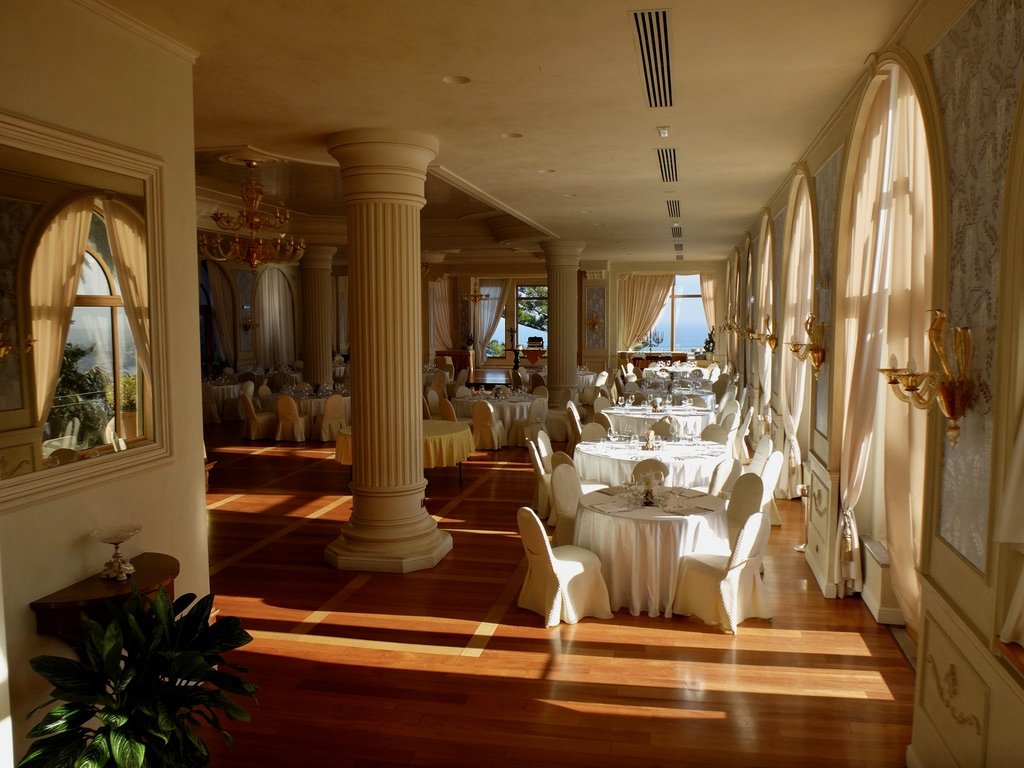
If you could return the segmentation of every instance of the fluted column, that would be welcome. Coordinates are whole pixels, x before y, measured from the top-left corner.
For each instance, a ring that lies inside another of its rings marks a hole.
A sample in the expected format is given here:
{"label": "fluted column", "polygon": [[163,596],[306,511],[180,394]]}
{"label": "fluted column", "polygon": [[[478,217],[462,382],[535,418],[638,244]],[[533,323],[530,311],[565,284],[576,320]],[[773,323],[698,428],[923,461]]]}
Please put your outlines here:
{"label": "fluted column", "polygon": [[304,379],[314,385],[330,386],[333,381],[332,343],[336,318],[331,271],[333,258],[337,250],[337,246],[309,245],[300,263],[302,302]]}
{"label": "fluted column", "polygon": [[548,282],[548,373],[549,403],[553,410],[565,405],[569,400],[578,398],[577,384],[578,294],[577,279],[581,253],[585,244],[581,242],[553,240],[542,243],[546,259]]}
{"label": "fluted column", "polygon": [[327,147],[341,168],[348,233],[350,348],[353,361],[352,396],[353,512],[338,538],[324,552],[329,563],[339,569],[405,572],[433,567],[452,549],[451,535],[439,529],[424,507],[420,345],[421,333],[420,222],[427,164],[437,155],[438,142],[427,134],[379,129],[346,131],[332,137]]}

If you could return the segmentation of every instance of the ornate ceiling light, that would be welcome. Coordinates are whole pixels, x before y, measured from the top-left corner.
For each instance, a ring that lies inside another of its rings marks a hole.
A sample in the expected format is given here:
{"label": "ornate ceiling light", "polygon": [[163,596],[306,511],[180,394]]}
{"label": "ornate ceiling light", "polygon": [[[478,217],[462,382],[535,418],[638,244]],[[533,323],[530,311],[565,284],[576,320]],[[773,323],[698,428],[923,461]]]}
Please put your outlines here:
{"label": "ornate ceiling light", "polygon": [[305,245],[303,240],[289,237],[284,233],[264,234],[264,229],[280,229],[286,226],[291,217],[287,210],[276,209],[271,212],[261,211],[260,207],[264,193],[264,188],[257,175],[258,160],[246,159],[244,164],[250,169],[248,179],[241,185],[241,196],[243,208],[234,215],[217,211],[210,216],[219,229],[230,232],[248,232],[247,236],[237,236],[230,238],[200,234],[199,247],[202,254],[208,258],[218,261],[238,261],[246,263],[254,270],[264,263],[287,263],[296,262],[304,255]]}

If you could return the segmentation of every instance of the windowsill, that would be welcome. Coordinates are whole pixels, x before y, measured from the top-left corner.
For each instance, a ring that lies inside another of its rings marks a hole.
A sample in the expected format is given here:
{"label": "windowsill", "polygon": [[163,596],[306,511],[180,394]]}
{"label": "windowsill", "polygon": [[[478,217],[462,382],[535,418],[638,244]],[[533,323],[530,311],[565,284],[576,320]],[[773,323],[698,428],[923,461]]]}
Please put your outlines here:
{"label": "windowsill", "polygon": [[1000,654],[1006,659],[1019,675],[1024,676],[1024,647],[1017,643],[1006,643],[996,638],[995,645]]}

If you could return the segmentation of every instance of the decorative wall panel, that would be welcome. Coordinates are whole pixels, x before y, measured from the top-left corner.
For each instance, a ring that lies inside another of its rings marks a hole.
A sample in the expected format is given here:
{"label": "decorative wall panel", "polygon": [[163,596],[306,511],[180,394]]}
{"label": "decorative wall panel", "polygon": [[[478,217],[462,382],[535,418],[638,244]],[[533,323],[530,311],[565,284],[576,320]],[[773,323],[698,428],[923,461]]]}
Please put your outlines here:
{"label": "decorative wall panel", "polygon": [[[25,235],[40,206],[35,203],[0,197],[0,331],[6,339],[12,339],[16,342],[27,334],[19,333],[18,324],[17,279],[19,256],[24,244]],[[7,354],[0,362],[0,411],[18,410],[23,408],[21,378],[21,363],[19,354]]]}
{"label": "decorative wall panel", "polygon": [[[826,323],[826,340],[831,352],[833,332],[832,313],[832,294],[834,279],[836,218],[838,206],[839,182],[841,174],[843,153],[840,148],[829,158],[813,177],[818,217],[816,224],[819,260],[816,276],[816,292],[814,304],[816,315]],[[815,383],[815,403],[814,424],[816,431],[828,437],[828,417],[830,366],[830,353],[827,353],[818,378]]]}
{"label": "decorative wall panel", "polygon": [[944,454],[942,502],[938,533],[982,572],[986,569],[988,529],[989,474],[992,446],[992,403],[1000,242],[1004,188],[1011,137],[1024,70],[1021,50],[1024,28],[1020,0],[980,0],[957,22],[929,55],[941,111],[949,166],[951,239],[949,315],[951,324],[972,327],[974,354],[971,371],[975,381],[974,407],[961,422],[962,434],[956,447],[947,445]]}
{"label": "decorative wall panel", "polygon": [[590,285],[585,288],[585,315],[584,319],[586,331],[585,348],[590,349],[604,349],[606,345],[606,290],[604,285]]}

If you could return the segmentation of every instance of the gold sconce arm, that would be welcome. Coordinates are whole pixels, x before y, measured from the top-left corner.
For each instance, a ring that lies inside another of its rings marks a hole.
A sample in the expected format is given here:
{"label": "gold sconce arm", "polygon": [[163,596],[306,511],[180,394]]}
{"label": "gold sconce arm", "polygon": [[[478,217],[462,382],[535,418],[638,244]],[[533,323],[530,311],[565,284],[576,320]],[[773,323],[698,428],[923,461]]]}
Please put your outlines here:
{"label": "gold sconce arm", "polygon": [[960,434],[959,421],[970,407],[973,399],[973,383],[969,371],[972,354],[972,339],[969,327],[954,327],[952,337],[953,359],[956,365],[955,374],[946,351],[945,338],[946,314],[940,310],[930,310],[936,314],[927,334],[932,349],[939,361],[941,369],[940,373],[930,371],[920,372],[912,370],[913,360],[908,368],[900,367],[895,355],[891,355],[889,367],[878,369],[893,393],[903,402],[926,411],[936,402],[947,421],[947,434],[951,445],[956,445]]}
{"label": "gold sconce arm", "polygon": [[32,349],[35,340],[31,337],[26,338],[21,346],[18,345],[9,338],[9,334],[0,329],[0,360],[3,360],[9,353],[21,352],[25,354],[29,353]]}
{"label": "gold sconce arm", "polygon": [[794,342],[789,342],[789,349],[799,361],[810,360],[812,366],[814,378],[819,379],[821,368],[826,358],[825,339],[825,322],[817,322],[813,311],[806,316],[804,324],[805,331],[809,339],[808,343]]}

